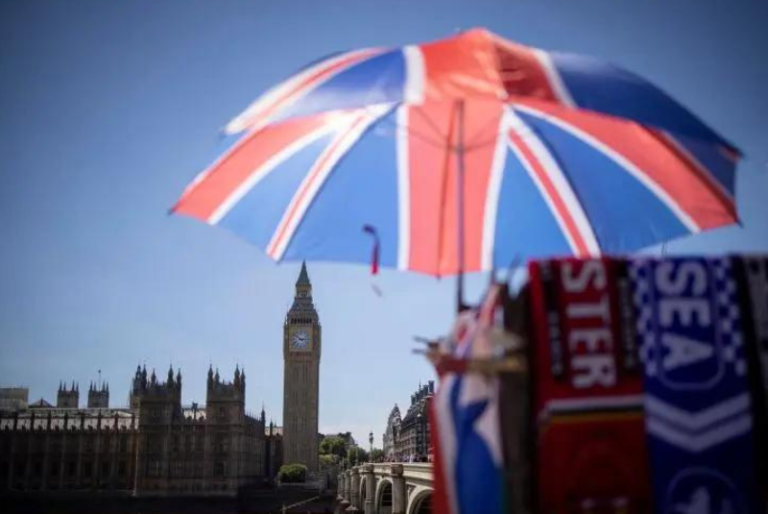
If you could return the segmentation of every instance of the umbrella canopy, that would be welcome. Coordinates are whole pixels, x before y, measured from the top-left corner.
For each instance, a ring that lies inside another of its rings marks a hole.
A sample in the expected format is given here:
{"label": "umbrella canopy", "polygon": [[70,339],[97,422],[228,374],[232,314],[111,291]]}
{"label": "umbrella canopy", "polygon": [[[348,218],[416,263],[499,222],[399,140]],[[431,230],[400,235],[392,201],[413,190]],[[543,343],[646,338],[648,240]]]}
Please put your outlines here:
{"label": "umbrella canopy", "polygon": [[275,260],[312,259],[369,263],[372,243],[362,228],[375,229],[381,265],[437,275],[507,266],[515,258],[570,254],[579,256],[631,252],[649,245],[735,222],[734,171],[739,155],[737,149],[652,84],[626,71],[591,58],[542,51],[516,44],[483,30],[473,30],[442,41],[394,49],[366,49],[337,55],[312,65],[265,94],[226,127],[233,144],[189,186],[174,210],[229,229],[265,250]]}

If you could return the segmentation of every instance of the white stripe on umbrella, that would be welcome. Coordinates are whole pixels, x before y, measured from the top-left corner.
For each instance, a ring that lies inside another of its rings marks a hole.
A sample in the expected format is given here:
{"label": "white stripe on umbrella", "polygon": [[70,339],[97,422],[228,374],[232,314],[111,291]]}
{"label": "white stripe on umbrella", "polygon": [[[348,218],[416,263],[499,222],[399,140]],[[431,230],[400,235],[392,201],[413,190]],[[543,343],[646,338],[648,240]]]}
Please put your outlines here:
{"label": "white stripe on umbrella", "polygon": [[[348,52],[324,60],[308,68],[271,89],[261,96],[240,114],[228,123],[225,129],[226,133],[233,134],[249,128],[259,129],[271,121],[284,107],[292,105],[302,97],[331,78],[369,57],[382,53],[384,49],[374,48],[367,48]],[[346,65],[338,68],[331,73],[325,71],[346,60],[350,61]],[[302,82],[308,80],[312,74],[323,73],[311,82],[302,86]]]}
{"label": "white stripe on umbrella", "polygon": [[391,110],[391,105],[381,105],[361,110],[357,110],[350,112],[348,120],[344,121],[348,128],[340,133],[323,151],[305,177],[294,195],[274,233],[267,248],[267,252],[274,260],[281,260],[304,216],[332,171],[338,162],[363,134],[370,125]]}
{"label": "white stripe on umbrella", "polygon": [[564,105],[572,108],[577,106],[568,89],[564,83],[560,74],[553,62],[549,53],[539,49],[534,49],[533,53],[539,62],[546,75],[551,88],[560,102]]}
{"label": "white stripe on umbrella", "polygon": [[631,162],[626,158],[597,139],[578,128],[560,119],[531,107],[516,104],[514,108],[555,125],[599,151],[616,163],[642,184],[664,204],[665,204],[684,226],[693,233],[700,232],[700,228],[688,213],[657,183],[646,173]]}
{"label": "white stripe on umbrella", "polygon": [[401,270],[407,270],[409,266],[411,229],[410,224],[410,182],[409,151],[409,135],[408,118],[409,106],[402,105],[397,108],[396,141],[397,164],[398,210],[398,253],[397,268]]}
{"label": "white stripe on umbrella", "polygon": [[216,224],[229,213],[231,209],[261,181],[268,176],[277,167],[307,146],[335,128],[334,125],[324,125],[287,145],[260,166],[253,170],[245,180],[241,182],[219,206],[213,212],[208,219],[209,224]]}
{"label": "white stripe on umbrella", "polygon": [[[509,137],[510,147],[516,155],[541,193],[567,239],[575,255],[582,257],[577,238],[582,241],[588,255],[596,256],[600,254],[600,248],[590,222],[582,206],[564,173],[545,145],[534,132],[513,110],[509,108],[510,124],[510,131],[525,143],[544,169],[550,182],[564,205],[567,212],[560,212],[550,192],[545,186],[533,166],[517,146],[513,139]],[[576,234],[570,232],[565,217],[569,215],[575,224]]]}
{"label": "white stripe on umbrella", "polygon": [[488,182],[483,220],[483,229],[481,255],[481,269],[486,270],[492,269],[494,262],[495,235],[497,222],[497,212],[507,153],[507,131],[509,127],[510,119],[505,109],[499,122],[495,149]]}
{"label": "white stripe on umbrella", "polygon": [[424,59],[420,48],[415,45],[408,45],[403,48],[403,52],[406,66],[405,67],[404,101],[407,103],[422,103],[424,99],[424,92],[425,74]]}

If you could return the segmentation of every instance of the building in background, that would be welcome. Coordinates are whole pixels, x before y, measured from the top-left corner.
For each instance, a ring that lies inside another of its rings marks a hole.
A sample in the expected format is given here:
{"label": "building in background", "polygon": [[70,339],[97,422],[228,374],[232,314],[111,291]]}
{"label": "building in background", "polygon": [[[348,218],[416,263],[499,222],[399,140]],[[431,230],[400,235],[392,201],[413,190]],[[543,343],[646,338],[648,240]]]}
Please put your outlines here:
{"label": "building in background", "polygon": [[211,367],[208,372],[206,406],[181,406],[182,372],[169,369],[165,382],[158,380],[154,371],[148,376],[146,367],[138,367],[134,376],[127,408],[109,408],[109,387],[105,384],[90,384],[87,408],[79,408],[79,386],[61,384],[57,393],[57,406],[53,407],[42,399],[29,407],[19,403],[17,407],[0,413],[0,490],[50,491],[59,490],[127,490],[136,495],[235,495],[244,487],[261,485],[269,469],[266,464],[265,412],[258,419],[245,414],[245,372],[236,367],[232,381],[225,381]]}
{"label": "building in background", "polygon": [[386,428],[383,435],[383,444],[382,449],[384,458],[391,461],[395,459],[395,448],[401,426],[401,414],[398,406],[396,403],[389,415]]}
{"label": "building in background", "polygon": [[79,385],[73,381],[71,387],[68,387],[65,383],[61,382],[57,393],[56,408],[78,408],[79,402]]}
{"label": "building in background", "polygon": [[271,420],[266,433],[265,466],[265,472],[266,478],[271,479],[277,476],[280,468],[283,464],[283,428],[275,425]]}
{"label": "building in background", "polygon": [[432,450],[430,435],[430,426],[428,413],[429,403],[434,395],[434,381],[429,381],[427,385],[420,386],[415,393],[411,395],[411,403],[405,415],[401,420],[399,432],[395,440],[394,447],[395,459],[401,461],[426,461]]}
{"label": "building in background", "polygon": [[87,408],[108,408],[109,402],[109,387],[107,383],[103,382],[99,384],[92,382],[89,387],[87,403]]}
{"label": "building in background", "polygon": [[5,388],[0,388],[0,412],[7,411],[11,412],[28,408],[29,396],[29,389],[24,387],[7,387]]}
{"label": "building in background", "polygon": [[319,470],[319,448],[318,427],[319,405],[319,368],[321,353],[321,327],[318,315],[312,300],[312,288],[307,272],[306,265],[302,264],[301,271],[296,283],[293,303],[285,318],[283,347],[284,353],[283,460],[285,464],[305,464],[311,474]]}

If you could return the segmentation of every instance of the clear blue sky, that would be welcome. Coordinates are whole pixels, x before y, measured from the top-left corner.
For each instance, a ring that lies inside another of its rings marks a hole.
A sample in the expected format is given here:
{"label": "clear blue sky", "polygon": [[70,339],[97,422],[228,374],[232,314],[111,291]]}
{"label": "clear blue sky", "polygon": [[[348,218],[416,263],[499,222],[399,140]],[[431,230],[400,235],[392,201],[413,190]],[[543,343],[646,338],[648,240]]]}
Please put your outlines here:
{"label": "clear blue sky", "polygon": [[[125,404],[131,375],[140,361],[164,374],[170,362],[184,370],[183,402],[205,402],[205,374],[210,360],[228,377],[238,361],[248,372],[247,408],[256,413],[265,402],[269,418],[282,419],[282,321],[292,296],[298,265],[275,265],[260,252],[228,233],[182,217],[168,217],[165,212],[216,150],[218,130],[263,90],[311,60],[338,50],[377,45],[400,45],[444,36],[473,26],[485,26],[509,38],[540,47],[586,53],[609,59],[652,79],[743,149],[747,157],[739,171],[738,197],[744,228],[729,228],[668,245],[671,252],[768,251],[768,1],[520,1],[333,0],[319,1],[110,0],[76,1],[4,0],[0,5],[0,357],[0,385],[29,385],[32,397],[53,400],[59,379],[79,380],[82,392],[100,368],[110,383],[113,404]],[[410,355],[412,334],[437,335],[446,332],[452,316],[454,282],[386,271],[376,281],[385,294],[381,299],[372,292],[371,279],[363,266],[309,264],[324,331],[320,416],[321,431],[349,430],[364,440],[373,428],[378,446],[388,413],[395,401],[405,407],[415,386],[434,375],[423,359]],[[477,276],[469,285],[476,294],[485,279]]]}

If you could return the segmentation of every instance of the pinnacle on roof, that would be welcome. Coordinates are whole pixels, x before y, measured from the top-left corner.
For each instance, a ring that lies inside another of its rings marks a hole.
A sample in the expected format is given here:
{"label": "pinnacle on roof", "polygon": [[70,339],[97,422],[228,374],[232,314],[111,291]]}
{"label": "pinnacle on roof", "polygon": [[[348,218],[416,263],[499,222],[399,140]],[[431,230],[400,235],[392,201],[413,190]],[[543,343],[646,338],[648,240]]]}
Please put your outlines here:
{"label": "pinnacle on roof", "polygon": [[302,285],[311,285],[306,268],[306,261],[303,261],[301,271],[296,283],[297,286]]}

